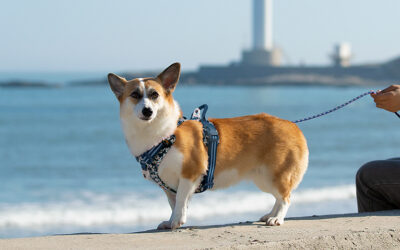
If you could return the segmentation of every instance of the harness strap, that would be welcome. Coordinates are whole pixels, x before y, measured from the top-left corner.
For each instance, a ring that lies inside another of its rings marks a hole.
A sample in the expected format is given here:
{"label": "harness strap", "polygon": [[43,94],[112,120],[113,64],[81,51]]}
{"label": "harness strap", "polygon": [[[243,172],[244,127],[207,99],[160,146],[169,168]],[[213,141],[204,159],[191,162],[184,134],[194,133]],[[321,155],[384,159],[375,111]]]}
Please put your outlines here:
{"label": "harness strap", "polygon": [[[203,142],[208,148],[208,166],[206,174],[195,192],[200,193],[212,188],[214,184],[214,172],[216,163],[217,147],[219,143],[219,137],[218,132],[213,124],[205,118],[206,113],[209,107],[205,104],[197,108],[196,108],[191,117],[191,120],[196,120],[202,123],[203,127]],[[161,179],[158,174],[158,169],[163,159],[176,140],[175,134],[171,136],[136,158],[136,159],[140,164],[143,171],[148,171],[151,179],[163,189],[176,194],[176,190],[172,189],[165,183]],[[179,119],[178,126],[182,124],[187,119],[184,117]]]}
{"label": "harness strap", "polygon": [[203,179],[200,185],[195,192],[200,193],[212,188],[214,184],[214,174],[216,163],[217,147],[219,143],[219,137],[218,132],[213,123],[207,120],[205,116],[208,109],[207,103],[197,108],[193,113],[191,119],[198,120],[202,123],[203,127],[203,140],[204,144],[208,147],[208,166],[206,174]]}
{"label": "harness strap", "polygon": [[168,190],[176,194],[176,191],[164,183],[161,179],[158,174],[158,169],[161,162],[174,143],[175,143],[176,139],[175,135],[171,135],[170,137],[164,140],[160,143],[136,158],[136,159],[140,164],[143,171],[148,171],[151,179],[163,189]]}

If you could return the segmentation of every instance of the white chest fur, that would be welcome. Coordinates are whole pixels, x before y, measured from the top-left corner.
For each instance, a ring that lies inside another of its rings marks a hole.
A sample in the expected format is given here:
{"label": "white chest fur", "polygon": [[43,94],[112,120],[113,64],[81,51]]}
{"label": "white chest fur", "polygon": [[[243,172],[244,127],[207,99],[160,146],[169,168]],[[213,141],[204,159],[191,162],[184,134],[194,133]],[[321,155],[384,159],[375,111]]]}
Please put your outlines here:
{"label": "white chest fur", "polygon": [[[177,148],[173,147],[171,147],[171,148],[166,155],[165,155],[158,168],[158,174],[162,181],[169,187],[175,190],[177,190],[178,187],[180,174],[182,170],[183,155]],[[145,178],[146,179],[152,181],[149,171],[142,171]]]}
{"label": "white chest fur", "polygon": [[161,163],[159,167],[159,171],[158,172],[160,177],[168,186],[169,187],[175,190],[177,190],[179,182],[179,178],[181,174],[182,169],[182,165],[184,156],[183,155],[177,148],[173,147],[172,147],[165,156]]}
{"label": "white chest fur", "polygon": [[[125,137],[126,141],[131,152],[134,156],[138,156],[159,143],[159,142],[173,134],[177,126],[177,121],[180,114],[178,105],[175,101],[173,107],[167,106],[159,110],[157,116],[153,121],[149,122],[144,121],[135,115],[134,106],[129,100],[127,100],[121,104],[120,117],[121,115],[121,124]],[[177,148],[172,147],[165,156],[160,165],[158,173],[161,179],[170,187],[176,190],[178,186],[178,182],[182,167],[183,157],[182,153]],[[150,179],[148,172],[143,172],[146,179]]]}

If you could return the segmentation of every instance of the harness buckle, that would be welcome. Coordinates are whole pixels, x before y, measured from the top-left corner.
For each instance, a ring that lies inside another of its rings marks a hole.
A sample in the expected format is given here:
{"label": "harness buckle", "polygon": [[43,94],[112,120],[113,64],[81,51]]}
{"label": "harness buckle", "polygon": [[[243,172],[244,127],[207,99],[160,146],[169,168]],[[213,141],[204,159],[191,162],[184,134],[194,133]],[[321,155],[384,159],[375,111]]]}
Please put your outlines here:
{"label": "harness buckle", "polygon": [[193,112],[190,119],[193,120],[197,120],[197,121],[201,119],[201,112],[200,108],[196,108]]}

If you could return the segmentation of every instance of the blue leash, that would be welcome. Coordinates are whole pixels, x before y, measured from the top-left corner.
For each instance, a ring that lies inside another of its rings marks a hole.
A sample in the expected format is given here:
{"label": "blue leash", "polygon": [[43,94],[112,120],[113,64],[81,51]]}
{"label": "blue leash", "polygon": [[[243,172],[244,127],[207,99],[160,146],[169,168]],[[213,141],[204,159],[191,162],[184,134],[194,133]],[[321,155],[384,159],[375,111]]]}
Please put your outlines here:
{"label": "blue leash", "polygon": [[[360,95],[345,103],[334,108],[325,112],[312,116],[305,118],[293,121],[291,122],[296,123],[298,123],[306,121],[320,117],[326,115],[330,113],[338,110],[348,105],[365,96],[376,92],[374,91],[370,91]],[[400,119],[400,115],[397,112],[393,112],[399,117]]]}

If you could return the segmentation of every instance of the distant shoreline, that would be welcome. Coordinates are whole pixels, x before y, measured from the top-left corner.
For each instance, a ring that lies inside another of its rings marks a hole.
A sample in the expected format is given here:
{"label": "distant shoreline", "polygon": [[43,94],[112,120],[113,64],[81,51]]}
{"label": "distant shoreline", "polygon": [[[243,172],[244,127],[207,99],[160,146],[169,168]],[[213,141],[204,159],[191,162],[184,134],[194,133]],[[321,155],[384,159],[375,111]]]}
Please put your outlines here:
{"label": "distant shoreline", "polygon": [[9,82],[4,82],[0,83],[0,87],[7,88],[28,88],[26,87],[33,88],[59,88],[64,86],[60,84],[50,84],[50,83],[31,81],[33,82],[27,81],[11,81]]}
{"label": "distant shoreline", "polygon": [[[366,86],[374,86],[389,85],[394,82],[388,81],[383,81],[367,80],[354,77],[347,77],[339,79],[314,75],[289,75],[285,76],[265,78],[239,79],[231,83],[217,82],[213,83],[207,82],[204,83],[194,82],[184,78],[180,82],[181,85],[190,86],[239,86],[248,87],[271,86],[299,86],[303,87],[312,86],[332,86],[343,87]],[[18,81],[0,82],[0,88],[51,88],[74,87],[82,86],[86,87],[97,86],[104,86],[108,85],[107,79],[96,79],[94,80],[75,81],[64,84],[32,81]],[[136,78],[128,75],[126,78],[131,79]],[[123,73],[121,76],[125,76]]]}

